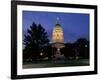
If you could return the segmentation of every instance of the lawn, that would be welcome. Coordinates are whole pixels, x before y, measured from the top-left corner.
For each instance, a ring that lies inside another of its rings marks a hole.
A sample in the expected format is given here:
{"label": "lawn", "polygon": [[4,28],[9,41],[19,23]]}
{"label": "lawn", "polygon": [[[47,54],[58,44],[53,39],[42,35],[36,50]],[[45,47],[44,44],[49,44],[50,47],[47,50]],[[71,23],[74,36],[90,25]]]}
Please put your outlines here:
{"label": "lawn", "polygon": [[50,61],[40,61],[36,63],[32,62],[26,63],[23,64],[23,68],[25,69],[30,68],[40,68],[53,67],[63,67],[67,66],[65,67],[72,66],[85,66],[89,65],[89,59],[81,59],[77,60],[64,60]]}

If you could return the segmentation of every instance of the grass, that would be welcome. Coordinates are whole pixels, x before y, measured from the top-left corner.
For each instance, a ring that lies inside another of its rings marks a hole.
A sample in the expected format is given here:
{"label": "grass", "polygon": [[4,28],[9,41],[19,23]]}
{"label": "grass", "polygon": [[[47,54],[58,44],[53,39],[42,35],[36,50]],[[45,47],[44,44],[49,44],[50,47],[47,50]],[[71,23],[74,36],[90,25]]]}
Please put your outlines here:
{"label": "grass", "polygon": [[23,68],[27,68],[25,69],[30,68],[40,68],[53,67],[63,67],[67,66],[65,67],[71,66],[69,67],[74,66],[85,66],[89,65],[89,59],[81,59],[77,60],[64,60],[50,61],[41,61],[36,63],[32,62],[23,64]]}

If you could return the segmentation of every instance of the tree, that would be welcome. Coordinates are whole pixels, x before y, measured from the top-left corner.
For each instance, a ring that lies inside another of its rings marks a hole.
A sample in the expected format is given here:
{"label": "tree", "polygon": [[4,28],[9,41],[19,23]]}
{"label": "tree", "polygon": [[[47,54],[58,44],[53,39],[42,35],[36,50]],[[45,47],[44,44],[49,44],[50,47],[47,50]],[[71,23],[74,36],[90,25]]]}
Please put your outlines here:
{"label": "tree", "polygon": [[79,59],[80,58],[85,59],[89,59],[89,41],[87,39],[83,38],[79,38],[78,40],[77,38],[77,41],[73,43],[66,43],[64,48],[61,49],[61,53],[64,54],[65,57],[68,58]]}
{"label": "tree", "polygon": [[75,43],[75,45],[76,45],[74,49],[76,50],[76,54],[75,52],[76,55],[78,52],[78,56],[85,59],[88,58],[89,58],[89,41],[84,38],[82,38],[78,39]]}
{"label": "tree", "polygon": [[23,44],[25,45],[24,49],[23,50],[23,57],[26,61],[26,59],[31,59],[35,60],[39,59],[40,55],[41,52],[43,47],[47,45],[48,45],[49,41],[47,33],[43,27],[42,28],[41,24],[37,25],[33,22],[33,23],[27,31],[27,32],[24,36]]}
{"label": "tree", "polygon": [[73,52],[74,54],[73,49],[73,44],[71,43],[66,43],[64,48],[61,49],[61,53],[64,54],[64,55],[67,59],[74,56]]}
{"label": "tree", "polygon": [[45,46],[43,50],[44,56],[44,57],[48,57],[48,59],[51,59],[52,54],[53,56],[52,49],[53,49],[51,44],[48,44],[50,45]]}

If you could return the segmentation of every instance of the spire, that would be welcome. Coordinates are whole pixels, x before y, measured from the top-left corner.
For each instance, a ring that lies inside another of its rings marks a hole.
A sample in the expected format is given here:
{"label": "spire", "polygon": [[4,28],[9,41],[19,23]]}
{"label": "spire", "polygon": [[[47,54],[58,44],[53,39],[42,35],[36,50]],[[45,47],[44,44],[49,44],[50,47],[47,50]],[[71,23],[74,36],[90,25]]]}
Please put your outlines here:
{"label": "spire", "polygon": [[59,24],[59,17],[57,17],[56,25],[57,24]]}

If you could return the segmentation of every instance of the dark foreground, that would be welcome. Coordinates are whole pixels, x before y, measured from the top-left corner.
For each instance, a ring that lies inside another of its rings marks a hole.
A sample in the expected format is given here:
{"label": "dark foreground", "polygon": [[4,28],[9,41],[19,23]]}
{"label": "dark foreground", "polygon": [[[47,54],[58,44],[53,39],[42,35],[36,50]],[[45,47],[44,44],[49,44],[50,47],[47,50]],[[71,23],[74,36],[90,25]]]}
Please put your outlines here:
{"label": "dark foreground", "polygon": [[25,69],[32,68],[40,68],[53,67],[62,67],[75,66],[88,66],[89,64],[89,59],[80,59],[78,60],[63,60],[49,61],[44,61],[32,62],[28,62],[23,64],[23,68]]}

